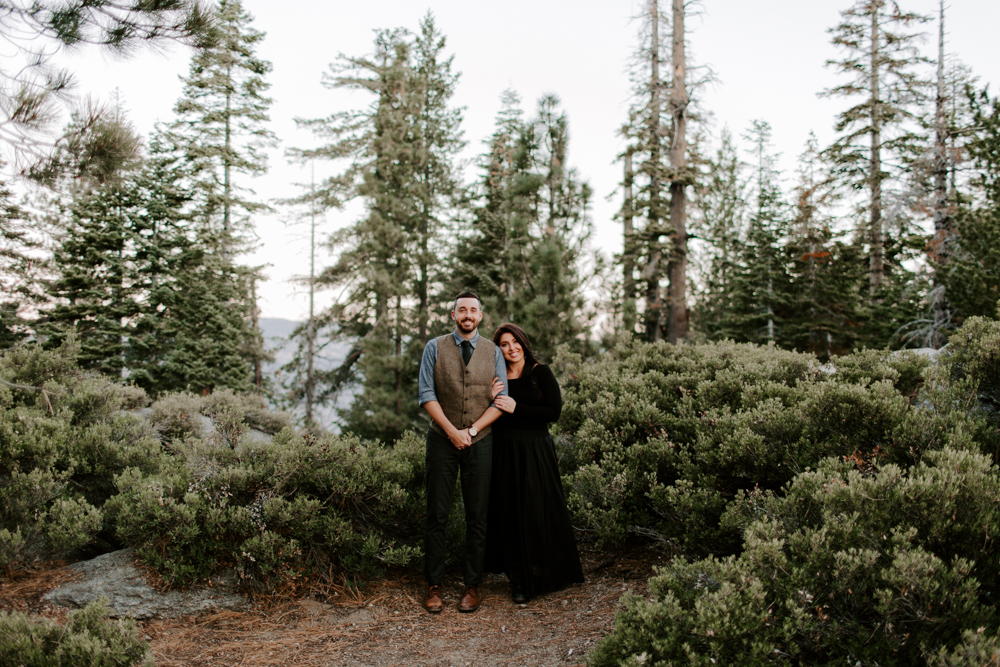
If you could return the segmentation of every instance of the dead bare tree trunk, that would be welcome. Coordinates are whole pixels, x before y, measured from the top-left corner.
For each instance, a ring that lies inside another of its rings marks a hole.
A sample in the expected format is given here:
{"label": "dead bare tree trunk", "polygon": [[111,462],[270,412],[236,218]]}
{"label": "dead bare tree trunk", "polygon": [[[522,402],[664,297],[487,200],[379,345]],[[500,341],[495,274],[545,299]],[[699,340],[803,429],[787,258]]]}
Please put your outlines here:
{"label": "dead bare tree trunk", "polygon": [[634,181],[633,162],[633,150],[630,146],[625,155],[624,180],[624,202],[622,211],[623,225],[623,302],[622,316],[623,329],[630,333],[634,332],[636,321],[636,312],[635,295],[636,285],[634,276],[635,264],[634,213],[633,188]]}
{"label": "dead bare tree trunk", "polygon": [[670,184],[671,200],[670,206],[671,242],[668,265],[668,309],[667,340],[673,344],[686,339],[688,331],[688,318],[686,302],[687,235],[686,228],[687,143],[686,138],[687,109],[689,102],[686,83],[684,0],[673,0],[672,31],[672,58],[673,74],[670,105],[673,125],[670,159],[672,179]]}
{"label": "dead bare tree trunk", "polygon": [[316,384],[314,370],[315,346],[316,338],[314,300],[316,287],[315,272],[315,232],[316,228],[315,211],[315,191],[314,168],[313,164],[311,175],[310,222],[310,263],[309,286],[309,311],[306,335],[307,349],[305,395],[305,419],[306,427],[310,429],[314,428],[315,422],[313,410]]}
{"label": "dead bare tree trunk", "polygon": [[[256,288],[257,276],[253,275],[251,278],[251,319],[252,329],[259,342],[262,336],[259,326],[259,310],[257,302]],[[254,356],[254,383],[258,394],[263,394],[263,380],[261,350],[258,350]]]}
{"label": "dead bare tree trunk", "polygon": [[939,29],[937,73],[937,88],[935,112],[935,138],[933,154],[933,179],[932,212],[934,227],[934,237],[931,242],[930,255],[934,268],[935,296],[933,302],[933,321],[935,329],[932,343],[935,348],[947,342],[941,330],[950,324],[950,309],[945,288],[945,278],[950,257],[950,248],[954,235],[953,222],[950,214],[948,198],[948,183],[949,169],[948,150],[949,132],[946,108],[947,103],[944,60],[944,8],[942,0],[939,4]]}
{"label": "dead bare tree trunk", "polygon": [[649,165],[650,187],[649,213],[647,219],[646,234],[649,247],[646,266],[643,271],[643,277],[646,281],[645,328],[647,338],[651,343],[661,339],[662,305],[660,290],[660,263],[662,251],[660,247],[662,210],[660,198],[660,140],[661,134],[660,119],[662,107],[661,84],[659,69],[660,48],[659,39],[659,13],[658,0],[650,0],[649,5],[651,28],[650,65],[651,63],[650,90],[651,99],[648,120],[648,138],[650,149]]}
{"label": "dead bare tree trunk", "polygon": [[880,61],[878,11],[872,11],[871,16],[870,78],[871,94],[871,151],[869,180],[871,197],[869,215],[870,267],[869,271],[870,287],[870,295],[874,298],[882,286],[884,274],[884,235],[882,227],[881,174],[881,106],[879,80]]}

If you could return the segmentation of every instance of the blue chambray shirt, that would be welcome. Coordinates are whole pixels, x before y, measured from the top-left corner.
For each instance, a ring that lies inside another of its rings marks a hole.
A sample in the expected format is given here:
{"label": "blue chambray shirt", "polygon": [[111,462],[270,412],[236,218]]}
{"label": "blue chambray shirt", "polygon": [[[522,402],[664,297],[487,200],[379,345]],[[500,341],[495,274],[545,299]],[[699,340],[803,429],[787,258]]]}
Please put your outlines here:
{"label": "blue chambray shirt", "polygon": [[[438,355],[438,338],[432,338],[426,345],[423,354],[420,367],[418,380],[419,396],[419,405],[423,406],[426,402],[437,401],[434,383],[434,369]],[[504,382],[504,388],[499,395],[508,396],[506,364],[499,346],[495,346],[495,359],[496,375]],[[452,335],[455,345],[459,346],[464,339],[454,330]],[[469,340],[474,350],[481,337],[477,330],[476,334]],[[492,402],[490,407],[496,407]]]}

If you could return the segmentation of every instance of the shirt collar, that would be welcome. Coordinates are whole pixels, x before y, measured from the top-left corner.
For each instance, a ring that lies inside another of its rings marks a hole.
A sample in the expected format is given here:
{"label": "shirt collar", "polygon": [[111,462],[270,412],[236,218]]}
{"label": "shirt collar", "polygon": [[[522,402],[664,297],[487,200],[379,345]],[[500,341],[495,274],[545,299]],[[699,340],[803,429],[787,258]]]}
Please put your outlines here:
{"label": "shirt collar", "polygon": [[[453,338],[456,346],[460,346],[465,339],[460,336],[456,328],[453,332]],[[477,328],[476,334],[469,340],[474,350],[480,338],[480,335]]]}

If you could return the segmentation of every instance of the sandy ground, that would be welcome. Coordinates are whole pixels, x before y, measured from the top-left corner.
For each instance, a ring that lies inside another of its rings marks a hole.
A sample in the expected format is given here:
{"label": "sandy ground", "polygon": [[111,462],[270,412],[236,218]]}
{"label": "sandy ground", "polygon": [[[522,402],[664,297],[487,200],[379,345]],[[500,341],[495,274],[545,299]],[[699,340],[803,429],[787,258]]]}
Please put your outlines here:
{"label": "sandy ground", "polygon": [[[444,585],[446,608],[441,614],[431,615],[422,609],[423,581],[412,575],[370,583],[359,593],[329,588],[327,594],[299,599],[273,600],[250,613],[223,612],[179,619],[143,622],[141,628],[160,666],[285,666],[412,665],[442,667],[481,667],[497,665],[584,665],[589,652],[611,627],[618,600],[626,590],[642,595],[659,556],[643,551],[612,554],[582,548],[586,582],[516,606],[510,599],[505,577],[489,576],[482,587],[483,603],[477,613],[460,614],[456,607],[462,591],[457,575]],[[65,611],[42,606],[40,596],[68,577],[62,567],[55,565],[2,581],[0,585],[0,607],[60,617]]]}

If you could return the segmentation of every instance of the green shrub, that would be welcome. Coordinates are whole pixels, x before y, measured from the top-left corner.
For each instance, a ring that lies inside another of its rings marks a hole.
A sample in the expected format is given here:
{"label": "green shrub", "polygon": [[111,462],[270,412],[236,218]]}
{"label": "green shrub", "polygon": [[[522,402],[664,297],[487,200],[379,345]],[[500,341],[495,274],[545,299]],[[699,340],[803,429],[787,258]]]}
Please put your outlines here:
{"label": "green shrub", "polygon": [[758,517],[749,524],[741,555],[722,559],[713,557],[691,563],[677,557],[649,581],[649,597],[628,597],[617,615],[613,631],[591,655],[592,665],[775,665],[919,665],[992,664],[987,657],[997,655],[995,602],[1000,591],[1000,552],[993,542],[1000,529],[1000,474],[987,455],[950,449],[928,453],[921,463],[907,470],[890,463],[875,473],[842,460],[828,459],[815,471],[805,472],[794,479],[784,495],[752,498]]}
{"label": "green shrub", "polygon": [[237,394],[229,389],[223,389],[204,397],[201,410],[202,414],[214,418],[226,407],[240,413],[246,425],[270,434],[275,434],[286,428],[293,426],[293,418],[287,413],[268,410],[262,397],[249,394]]}
{"label": "green shrub", "polygon": [[167,441],[179,440],[189,436],[202,438],[207,436],[199,415],[208,417],[215,421],[223,414],[239,415],[239,421],[248,426],[273,435],[293,425],[292,417],[286,413],[269,411],[259,396],[238,394],[227,388],[206,396],[199,396],[186,392],[166,394],[153,403],[151,421]]}
{"label": "green shrub", "polygon": [[188,392],[177,392],[164,395],[153,403],[151,407],[152,411],[151,421],[158,431],[167,441],[171,441],[189,436],[198,437],[203,437],[207,435],[202,427],[200,417],[202,402],[202,398]]}
{"label": "green shrub", "polygon": [[[239,437],[227,444],[190,438],[172,445],[175,452],[169,468],[153,476],[131,469],[118,476],[119,493],[105,507],[116,523],[119,536],[172,583],[185,583],[207,576],[222,566],[236,566],[245,587],[261,590],[308,572],[344,572],[354,576],[370,576],[386,565],[407,565],[420,555],[424,508],[423,483],[424,443],[410,432],[391,448],[346,436],[300,437],[287,428],[266,444]],[[220,414],[232,414],[227,407]]]}
{"label": "green shrub", "polygon": [[0,353],[0,377],[6,382],[0,386],[0,567],[9,567],[36,557],[65,556],[91,543],[96,534],[108,531],[101,512],[104,502],[115,492],[114,477],[129,467],[151,473],[158,471],[164,459],[158,439],[148,423],[124,412],[145,404],[145,394],[138,388],[115,384],[98,375],[75,368],[76,345],[71,340],[56,349],[47,351],[36,345],[20,345]]}
{"label": "green shrub", "polygon": [[149,647],[140,637],[136,623],[133,619],[110,620],[106,601],[102,598],[79,611],[70,612],[66,626],[62,627],[47,619],[19,613],[0,612],[0,666],[59,667],[130,667],[134,665],[154,665],[155,661]]}
{"label": "green shrub", "polygon": [[797,474],[828,456],[848,457],[874,467],[888,463],[912,464],[927,452],[945,447],[975,448],[966,418],[942,402],[938,409],[916,409],[928,361],[917,354],[867,350],[835,360],[835,373],[822,372],[815,357],[772,348],[726,342],[714,344],[674,346],[664,343],[623,345],[598,359],[561,366],[565,384],[560,439],[570,445],[562,459],[568,502],[578,522],[605,544],[614,543],[633,533],[652,538],[671,551],[697,557],[738,553],[742,537],[734,523],[721,521],[734,501],[755,490],[777,492]]}
{"label": "green shrub", "polygon": [[898,392],[906,396],[913,396],[922,384],[924,371],[929,364],[927,358],[906,349],[890,353],[884,350],[864,349],[842,357],[837,357],[831,360],[838,380],[854,384],[889,381]]}

